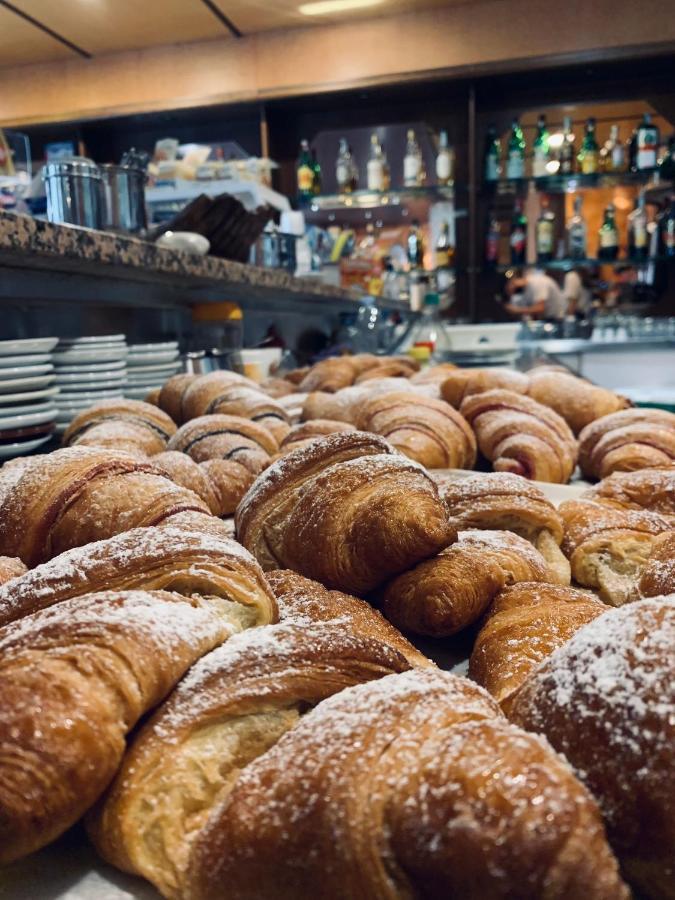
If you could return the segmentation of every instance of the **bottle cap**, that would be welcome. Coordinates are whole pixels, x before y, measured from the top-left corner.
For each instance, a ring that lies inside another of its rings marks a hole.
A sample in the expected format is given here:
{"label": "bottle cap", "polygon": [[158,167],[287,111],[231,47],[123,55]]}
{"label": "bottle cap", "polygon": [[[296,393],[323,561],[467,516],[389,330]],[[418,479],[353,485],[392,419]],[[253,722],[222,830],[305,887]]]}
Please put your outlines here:
{"label": "bottle cap", "polygon": [[411,358],[416,360],[421,363],[429,361],[431,357],[431,347],[427,344],[416,344],[408,350],[408,354]]}
{"label": "bottle cap", "polygon": [[426,292],[424,300],[424,304],[430,306],[438,306],[440,302],[440,298],[437,292]]}

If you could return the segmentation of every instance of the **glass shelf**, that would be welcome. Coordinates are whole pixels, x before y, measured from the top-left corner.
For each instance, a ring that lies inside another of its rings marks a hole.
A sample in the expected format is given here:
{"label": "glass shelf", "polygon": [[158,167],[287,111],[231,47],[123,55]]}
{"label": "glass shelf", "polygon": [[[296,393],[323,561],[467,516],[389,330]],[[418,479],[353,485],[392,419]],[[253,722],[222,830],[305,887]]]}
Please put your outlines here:
{"label": "glass shelf", "polygon": [[532,185],[539,191],[546,193],[573,193],[577,191],[589,189],[649,184],[651,188],[659,187],[657,170],[650,169],[634,173],[599,173],[586,175],[578,173],[567,175],[553,175],[539,178],[507,179],[502,179],[492,182],[484,182],[485,191],[498,194],[523,193]]}
{"label": "glass shelf", "polygon": [[303,207],[303,211],[308,212],[333,211],[359,209],[376,209],[403,205],[411,200],[428,199],[434,202],[439,201],[452,201],[454,197],[454,186],[429,186],[428,187],[404,188],[382,192],[359,190],[350,193],[318,195],[314,197]]}
{"label": "glass shelf", "polygon": [[503,273],[515,269],[532,268],[568,271],[580,267],[591,267],[610,266],[614,268],[625,267],[642,268],[652,263],[665,262],[675,262],[675,257],[659,256],[643,260],[627,258],[619,258],[615,260],[610,260],[591,258],[576,260],[570,259],[554,260],[547,262],[538,262],[519,264],[500,265],[491,268],[496,272]]}

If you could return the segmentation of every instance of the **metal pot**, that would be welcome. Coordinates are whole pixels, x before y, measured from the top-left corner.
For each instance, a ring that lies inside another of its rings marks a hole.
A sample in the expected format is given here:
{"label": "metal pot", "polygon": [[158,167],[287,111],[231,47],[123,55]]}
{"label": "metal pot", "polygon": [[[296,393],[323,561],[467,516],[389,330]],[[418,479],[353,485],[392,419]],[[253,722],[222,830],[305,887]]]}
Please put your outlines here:
{"label": "metal pot", "polygon": [[145,186],[146,176],[145,170],[136,166],[105,164],[100,167],[103,179],[103,188],[105,197],[104,218],[104,228],[111,230],[136,233],[146,228]]}
{"label": "metal pot", "polygon": [[68,160],[48,162],[42,169],[42,178],[45,184],[47,203],[47,217],[50,222],[77,225],[90,228],[100,229],[103,224],[103,202],[101,173],[99,167],[89,159],[82,157],[74,157]]}

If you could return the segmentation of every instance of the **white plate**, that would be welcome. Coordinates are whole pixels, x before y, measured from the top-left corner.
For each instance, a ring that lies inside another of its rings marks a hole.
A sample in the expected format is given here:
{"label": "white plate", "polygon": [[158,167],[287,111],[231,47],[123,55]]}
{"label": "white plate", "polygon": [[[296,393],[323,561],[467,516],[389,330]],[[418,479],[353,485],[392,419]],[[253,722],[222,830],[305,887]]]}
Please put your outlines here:
{"label": "white plate", "polygon": [[46,443],[52,438],[51,432],[50,434],[36,439],[4,445],[0,444],[0,458],[10,458],[24,455]]}
{"label": "white plate", "polygon": [[174,372],[152,372],[139,374],[137,375],[132,369],[127,374],[127,379],[130,384],[132,383],[141,384],[150,382],[157,383],[164,383]]}
{"label": "white plate", "polygon": [[54,406],[48,409],[30,413],[25,413],[6,417],[2,415],[2,410],[0,410],[0,431],[11,428],[19,428],[51,422],[55,420],[57,416],[57,411]]}
{"label": "white plate", "polygon": [[0,406],[7,406],[13,404],[23,403],[27,401],[41,399],[51,397],[55,397],[59,392],[58,387],[49,387],[43,389],[17,393],[0,395]]}
{"label": "white plate", "polygon": [[125,378],[112,379],[102,382],[85,382],[60,384],[61,396],[68,395],[72,393],[80,394],[85,393],[102,392],[117,389],[121,390],[127,382]]}
{"label": "white plate", "polygon": [[124,396],[130,399],[137,399],[144,400],[151,391],[160,388],[160,384],[133,388],[127,387],[124,392]]}
{"label": "white plate", "polygon": [[73,364],[55,365],[55,372],[58,374],[83,374],[107,372],[117,372],[125,369],[126,365],[125,359],[117,361],[106,361],[98,363],[89,362],[78,364]]}
{"label": "white plate", "polygon": [[48,374],[53,372],[53,367],[50,363],[41,365],[17,366],[0,369],[0,380],[11,379],[18,379]]}
{"label": "white plate", "polygon": [[179,353],[177,349],[166,350],[155,352],[146,352],[130,353],[127,358],[128,365],[132,366],[148,364],[156,364],[166,362],[172,362],[178,359]]}
{"label": "white plate", "polygon": [[32,402],[20,405],[12,404],[6,406],[3,401],[7,398],[0,397],[0,416],[8,416],[21,415],[25,413],[35,413],[57,408],[53,399]]}
{"label": "white plate", "polygon": [[181,362],[177,358],[175,361],[151,365],[141,365],[137,366],[132,364],[128,361],[127,363],[130,374],[139,375],[149,373],[154,373],[161,374],[167,372],[171,372],[175,371],[181,367]]}
{"label": "white plate", "polygon": [[95,391],[73,391],[61,392],[57,404],[60,407],[69,403],[79,403],[88,402],[93,403],[100,399],[111,397],[121,397],[123,392],[123,386],[118,386],[114,388],[107,388]]}
{"label": "white plate", "polygon": [[35,390],[46,387],[54,381],[54,374],[23,378],[14,378],[6,380],[0,380],[0,394],[9,393],[14,393],[18,390]]}
{"label": "white plate", "polygon": [[114,370],[112,371],[103,371],[91,373],[86,372],[78,373],[64,373],[56,372],[56,382],[63,387],[64,390],[69,390],[68,385],[83,384],[90,385],[92,389],[96,389],[101,382],[114,381],[118,382],[126,380],[127,374],[125,370]]}
{"label": "white plate", "polygon": [[51,363],[51,354],[27,354],[23,356],[10,356],[0,357],[0,370],[17,366],[28,366],[48,364]]}
{"label": "white plate", "polygon": [[146,343],[128,344],[130,353],[143,352],[158,352],[162,350],[174,349],[178,349],[178,341],[168,341],[166,342]]}
{"label": "white plate", "polygon": [[127,350],[126,346],[120,347],[109,347],[101,346],[101,347],[84,350],[76,349],[67,349],[63,351],[58,351],[53,354],[53,362],[57,365],[63,365],[73,363],[83,363],[90,362],[95,363],[105,361],[117,361],[124,360],[127,354]]}
{"label": "white plate", "polygon": [[7,356],[42,353],[48,353],[54,349],[59,339],[55,337],[48,337],[46,338],[30,339],[10,340],[0,341],[0,356]]}
{"label": "white plate", "polygon": [[74,347],[72,346],[99,344],[118,344],[126,342],[126,335],[122,334],[114,334],[116,335],[94,336],[86,336],[74,338],[60,338],[60,345]]}

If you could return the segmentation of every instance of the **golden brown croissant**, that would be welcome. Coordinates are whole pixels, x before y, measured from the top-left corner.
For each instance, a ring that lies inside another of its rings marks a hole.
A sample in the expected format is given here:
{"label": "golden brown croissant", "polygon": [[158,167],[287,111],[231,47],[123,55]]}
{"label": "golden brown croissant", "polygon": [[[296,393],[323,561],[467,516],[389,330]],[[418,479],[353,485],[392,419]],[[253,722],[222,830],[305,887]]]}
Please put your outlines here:
{"label": "golden brown croissant", "polygon": [[184,373],[180,373],[168,379],[160,390],[158,401],[159,408],[169,415],[172,420],[179,425],[183,423],[183,417],[182,404],[183,396],[189,385],[193,383],[199,376],[195,374]]}
{"label": "golden brown croissant", "polygon": [[148,393],[144,399],[146,403],[159,407],[159,399],[161,391],[161,388],[155,388]]}
{"label": "golden brown croissant", "polygon": [[456,533],[449,525],[446,509],[431,478],[420,466],[400,455],[383,438],[358,432],[344,432],[319,439],[277,461],[259,477],[239,505],[235,517],[238,540],[251,551],[265,569],[290,568],[329,587],[359,595],[369,591],[393,575],[438,552],[452,541]]}
{"label": "golden brown croissant", "polygon": [[208,390],[199,390],[201,384],[196,381],[193,387],[197,394],[189,405],[190,410],[193,414],[191,418],[212,414],[222,414],[246,418],[266,427],[279,442],[288,431],[290,419],[285,409],[273,399],[258,389],[239,383],[211,384]]}
{"label": "golden brown croissant", "polygon": [[[383,642],[322,624],[305,626],[278,625],[255,629],[232,639],[197,663],[180,685],[135,739],[115,781],[96,814],[90,818],[90,834],[103,856],[118,867],[146,876],[168,897],[186,897],[185,874],[191,846],[212,810],[225,800],[242,769],[274,744],[299,721],[305,711],[327,697],[351,685],[409,669],[404,657]],[[225,888],[217,896],[226,896]]]}
{"label": "golden brown croissant", "polygon": [[302,418],[302,414],[303,406],[310,394],[297,392],[277,399],[278,404],[283,407],[287,414],[290,422],[294,424],[300,422]]}
{"label": "golden brown croissant", "polygon": [[229,620],[234,630],[275,621],[277,614],[273,596],[258,564],[243,547],[231,540],[206,533],[182,530],[169,526],[163,528],[139,528],[68,551],[14,579],[11,583],[0,586],[0,626],[70,598],[106,589],[127,590],[134,588],[171,591],[188,597],[202,595],[218,606],[223,617]]}
{"label": "golden brown croissant", "polygon": [[148,456],[164,451],[169,440],[176,431],[176,425],[170,417],[159,409],[145,402],[127,399],[114,399],[100,401],[76,416],[65,431],[63,437],[63,445],[100,446],[115,450],[123,450],[136,451]]}
{"label": "golden brown croissant", "polygon": [[323,391],[329,393],[333,393],[342,388],[352,384],[356,377],[359,366],[353,362],[351,357],[343,356],[325,359],[313,365],[298,385],[300,392]]}
{"label": "golden brown croissant", "polygon": [[651,554],[642,568],[638,585],[639,596],[650,597],[675,594],[675,533],[669,532],[657,537],[654,541]]}
{"label": "golden brown croissant", "polygon": [[472,395],[495,389],[503,389],[522,394],[526,393],[528,382],[527,376],[511,369],[491,368],[489,369],[457,369],[453,372],[448,373],[447,377],[441,384],[441,397],[455,408],[459,409],[464,399]]}
{"label": "golden brown croissant", "polygon": [[289,371],[285,373],[284,378],[297,387],[303,380],[310,370],[310,366],[304,366]]}
{"label": "golden brown croissant", "polygon": [[604,478],[616,471],[629,471],[671,465],[675,460],[675,414],[657,409],[629,409],[602,417],[584,428],[579,437],[579,463],[583,473],[590,478]]}
{"label": "golden brown croissant", "polygon": [[469,529],[507,530],[511,531],[530,541],[545,558],[555,578],[555,582],[565,585],[570,584],[570,564],[560,549],[563,536],[563,523],[555,508],[539,488],[519,475],[501,472],[497,473],[478,473],[465,478],[455,478],[443,477],[439,485],[439,491],[448,508],[451,522],[458,531]]}
{"label": "golden brown croissant", "polygon": [[13,557],[0,556],[0,587],[9,581],[25,574],[27,568],[20,559]]}
{"label": "golden brown croissant", "polygon": [[264,379],[260,384],[260,388],[271,397],[278,398],[297,392],[297,387],[289,381],[284,378],[271,376]]}
{"label": "golden brown croissant", "polygon": [[570,373],[549,370],[543,367],[537,368],[528,373],[527,394],[538,402],[555,410],[568,424],[574,433],[578,435],[586,425],[604,416],[626,408],[631,405],[628,399],[609,390],[595,385]]}
{"label": "golden brown croissant", "polygon": [[529,542],[508,531],[465,531],[460,533],[458,541],[433,558],[426,560],[395,578],[386,587],[382,596],[382,609],[387,618],[400,628],[413,633],[438,637],[451,636],[477,621],[483,614],[499,591],[506,586],[522,581],[550,582],[553,577],[543,557]]}
{"label": "golden brown croissant", "polygon": [[559,512],[563,520],[565,531],[562,548],[570,560],[573,578],[580,584],[598,590],[600,597],[609,604],[617,606],[634,599],[639,575],[652,550],[656,536],[670,530],[669,522],[657,514],[646,511],[614,508],[587,500],[569,500],[560,505]]}
{"label": "golden brown croissant", "polygon": [[268,465],[271,457],[278,449],[278,443],[272,434],[263,426],[239,416],[217,415],[207,415],[190,420],[180,427],[169,443],[168,449],[186,453],[199,463],[209,459],[220,459],[235,460],[256,475]]}
{"label": "golden brown croissant", "polygon": [[507,390],[491,390],[468,397],[461,403],[460,411],[474,429],[481,453],[492,462],[495,471],[509,471],[530,479],[553,483],[567,483],[575,468],[577,456],[577,443],[568,425],[557,413],[529,398]]}
{"label": "golden brown croissant", "polygon": [[279,454],[284,455],[315,440],[320,437],[335,433],[355,430],[354,426],[346,422],[326,419],[314,419],[310,421],[298,423],[292,426],[287,434],[282,440],[279,447]]}
{"label": "golden brown croissant", "polygon": [[181,421],[184,423],[207,413],[210,404],[228,389],[234,386],[246,386],[258,391],[257,383],[233,371],[219,370],[198,377],[185,385],[181,399]]}
{"label": "golden brown croissant", "polygon": [[581,627],[607,610],[607,606],[589,593],[558,585],[524,582],[508,588],[499,593],[490,607],[482,624],[471,655],[469,669],[470,677],[488,690],[508,716],[514,695],[535,667],[567,641]]}
{"label": "golden brown croissant", "polygon": [[388,393],[392,391],[415,391],[414,387],[409,380],[401,378],[384,378],[344,388],[334,393],[316,391],[307,395],[302,411],[302,419],[306,421],[317,419],[328,419],[346,422],[354,424],[364,403],[382,393]]}
{"label": "golden brown croissant", "polygon": [[379,395],[363,404],[355,424],[358,429],[383,436],[402,453],[429,468],[471,468],[476,460],[476,441],[470,426],[462,416],[446,403],[416,394],[392,392]]}
{"label": "golden brown croissant", "polygon": [[675,597],[649,599],[604,613],[579,631],[530,675],[516,696],[511,709],[511,719],[527,729],[545,734],[556,749],[564,754],[597,799],[605,819],[608,836],[629,880],[647,898],[672,898],[675,881],[675,729]]}
{"label": "golden brown croissant", "polygon": [[376,639],[392,647],[403,655],[411,666],[433,667],[432,662],[416,648],[372,606],[359,598],[337,591],[330,591],[318,582],[305,578],[290,570],[279,570],[267,573],[267,580],[275,596],[279,612],[279,620],[282,624],[303,625],[324,622],[331,623],[342,630],[347,629],[353,633]]}
{"label": "golden brown croissant", "polygon": [[348,689],[322,702],[266,753],[245,768],[226,799],[213,813],[195,840],[190,859],[187,894],[193,900],[258,900],[262,897],[289,900],[364,898],[483,898],[627,900],[628,894],[606,841],[597,805],[566,763],[544,740],[508,724],[489,695],[471,681],[429,668],[392,676]]}
{"label": "golden brown croissant", "polygon": [[183,512],[209,513],[208,507],[195,493],[177,485],[154,468],[150,460],[96,448],[70,447],[42,456],[30,458],[0,474],[0,553],[17,556],[29,566],[34,566],[68,549],[117,534],[135,527],[155,525]]}
{"label": "golden brown croissant", "polygon": [[440,386],[449,376],[453,372],[457,370],[457,366],[451,363],[440,363],[427,368],[415,373],[410,379],[412,384],[423,385],[431,384]]}
{"label": "golden brown croissant", "polygon": [[188,454],[175,451],[167,451],[153,457],[152,463],[176,483],[192,490],[202,498],[215,516],[231,515],[241,499],[255,479],[253,473],[242,464],[234,460],[212,459],[196,464]]}
{"label": "golden brown croissant", "polygon": [[675,524],[675,465],[668,467],[643,469],[632,472],[615,472],[584,493],[584,497],[600,503],[627,509],[644,509],[657,513]]}
{"label": "golden brown croissant", "polygon": [[209,602],[162,592],[108,592],[77,597],[5,627],[0,632],[0,859],[4,864],[40,848],[66,830],[93,804],[112,778],[125,751],[125,736],[145,712],[157,704],[198,658],[230,636],[230,627]]}
{"label": "golden brown croissant", "polygon": [[360,384],[370,380],[395,377],[406,378],[410,378],[417,370],[413,362],[406,359],[397,358],[399,359],[385,359],[377,365],[369,368],[358,375],[353,383]]}

